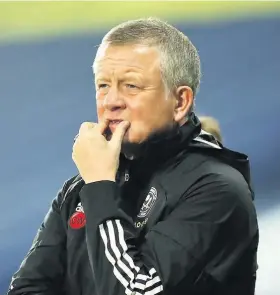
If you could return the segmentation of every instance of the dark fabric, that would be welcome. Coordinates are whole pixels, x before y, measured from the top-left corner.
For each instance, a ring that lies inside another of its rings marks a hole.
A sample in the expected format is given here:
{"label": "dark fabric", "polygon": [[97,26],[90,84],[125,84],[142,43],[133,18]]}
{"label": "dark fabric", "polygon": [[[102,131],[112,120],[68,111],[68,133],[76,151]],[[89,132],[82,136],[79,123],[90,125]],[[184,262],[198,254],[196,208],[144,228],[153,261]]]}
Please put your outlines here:
{"label": "dark fabric", "polygon": [[[179,294],[220,295],[224,294],[253,295],[256,270],[256,255],[258,244],[258,227],[249,175],[249,162],[247,156],[224,148],[216,143],[210,134],[207,140],[199,141],[200,123],[193,114],[187,123],[175,132],[152,139],[138,159],[131,161],[122,156],[116,182],[102,181],[85,185],[79,175],[67,181],[55,200],[39,231],[29,252],[20,268],[15,274],[8,294],[62,294],[63,290],[68,295],[104,294],[109,295],[134,294]],[[74,226],[85,225],[80,228]]]}

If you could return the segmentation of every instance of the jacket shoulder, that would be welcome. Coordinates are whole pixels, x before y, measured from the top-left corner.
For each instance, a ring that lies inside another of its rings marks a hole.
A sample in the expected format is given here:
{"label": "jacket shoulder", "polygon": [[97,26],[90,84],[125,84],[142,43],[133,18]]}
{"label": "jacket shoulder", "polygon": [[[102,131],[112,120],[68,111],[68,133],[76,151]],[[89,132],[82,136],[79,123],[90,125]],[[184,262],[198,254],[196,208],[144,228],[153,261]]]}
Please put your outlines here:
{"label": "jacket shoulder", "polygon": [[59,194],[58,199],[58,204],[60,209],[62,208],[65,202],[69,197],[74,195],[75,194],[79,194],[79,192],[84,184],[84,182],[80,175],[79,174],[72,177],[65,181]]}
{"label": "jacket shoulder", "polygon": [[[223,160],[223,153],[220,154],[214,153],[215,154],[200,152],[196,152],[190,153],[189,160],[187,158],[183,161],[183,165],[182,169],[183,173],[187,174],[193,181],[192,185],[200,182],[204,182],[209,178],[215,178],[217,183],[221,182],[226,183],[232,186],[238,185],[239,187],[243,188],[247,191],[249,184],[245,176],[243,171],[228,161]],[[190,171],[190,166],[194,167]]]}
{"label": "jacket shoulder", "polygon": [[208,154],[201,151],[186,151],[174,165],[172,165],[162,173],[160,178],[161,184],[167,192],[170,192],[170,195],[176,196],[177,202],[183,196],[188,197],[195,189],[201,185],[219,185],[222,183],[226,183],[233,188],[236,184],[242,192],[248,193],[248,184],[240,171],[225,162],[215,155]]}

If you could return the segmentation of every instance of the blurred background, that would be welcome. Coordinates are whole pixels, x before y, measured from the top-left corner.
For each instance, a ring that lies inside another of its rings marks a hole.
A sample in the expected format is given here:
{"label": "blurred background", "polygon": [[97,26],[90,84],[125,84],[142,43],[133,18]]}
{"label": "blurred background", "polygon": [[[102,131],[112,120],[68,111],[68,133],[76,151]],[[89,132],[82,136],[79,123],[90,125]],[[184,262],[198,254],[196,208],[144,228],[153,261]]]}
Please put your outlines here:
{"label": "blurred background", "polygon": [[0,2],[0,121],[1,142],[0,147],[1,173],[0,272],[0,294],[6,293],[12,273],[16,270],[31,244],[33,238],[51,202],[63,182],[77,172],[71,158],[73,139],[83,121],[92,121],[96,120],[95,93],[91,68],[96,49],[105,31],[121,21],[146,16],[157,16],[169,21],[190,37],[200,52],[203,70],[201,89],[197,97],[197,115],[208,115],[216,117],[220,122],[225,144],[230,148],[247,153],[251,159],[252,173],[256,194],[256,204],[259,216],[260,230],[259,267],[256,295],[279,295],[280,285],[279,275],[280,267],[280,141],[279,137],[280,109],[280,2],[208,2]]}

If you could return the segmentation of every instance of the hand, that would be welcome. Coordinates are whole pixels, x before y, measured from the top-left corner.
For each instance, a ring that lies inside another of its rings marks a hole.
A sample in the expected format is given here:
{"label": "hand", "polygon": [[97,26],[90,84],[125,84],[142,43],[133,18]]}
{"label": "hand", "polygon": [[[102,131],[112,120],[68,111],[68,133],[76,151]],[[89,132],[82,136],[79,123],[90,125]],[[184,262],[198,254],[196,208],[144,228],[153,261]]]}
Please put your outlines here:
{"label": "hand", "polygon": [[94,182],[104,180],[108,180],[115,181],[117,171],[119,164],[119,157],[123,138],[126,131],[129,126],[129,122],[124,121],[119,123],[109,142],[107,141],[103,134],[108,125],[108,122],[103,122],[98,124],[86,122],[81,125],[78,136],[73,146],[72,158],[78,169],[81,176],[86,183]]}

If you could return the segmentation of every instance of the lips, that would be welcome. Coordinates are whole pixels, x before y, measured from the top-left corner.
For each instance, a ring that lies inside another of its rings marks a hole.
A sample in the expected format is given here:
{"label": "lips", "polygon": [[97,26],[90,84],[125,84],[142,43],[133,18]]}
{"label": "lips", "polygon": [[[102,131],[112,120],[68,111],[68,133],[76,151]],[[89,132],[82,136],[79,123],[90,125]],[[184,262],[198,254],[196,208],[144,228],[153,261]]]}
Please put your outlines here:
{"label": "lips", "polygon": [[123,121],[121,120],[110,120],[109,124],[118,124]]}
{"label": "lips", "polygon": [[117,126],[117,125],[123,121],[124,120],[110,120],[109,124],[109,128],[113,131]]}

